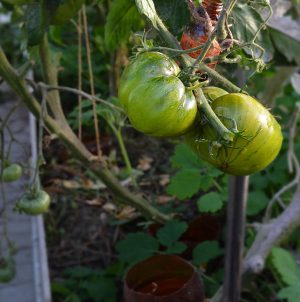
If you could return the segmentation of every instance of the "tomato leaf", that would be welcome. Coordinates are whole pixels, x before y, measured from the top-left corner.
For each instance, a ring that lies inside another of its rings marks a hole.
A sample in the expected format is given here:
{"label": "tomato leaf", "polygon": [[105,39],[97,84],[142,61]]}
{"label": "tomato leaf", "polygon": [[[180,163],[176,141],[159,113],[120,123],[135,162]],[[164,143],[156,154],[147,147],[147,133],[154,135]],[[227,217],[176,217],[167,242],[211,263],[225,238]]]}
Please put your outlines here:
{"label": "tomato leaf", "polygon": [[107,21],[105,25],[105,42],[107,49],[113,50],[122,43],[127,42],[132,31],[138,30],[142,28],[143,22],[138,12],[133,0],[114,0],[108,14]]}
{"label": "tomato leaf", "polygon": [[[260,15],[256,10],[246,3],[237,3],[234,8],[230,17],[231,21],[234,25],[232,30],[235,37],[240,41],[244,43],[249,42],[252,40],[260,26],[263,21]],[[266,51],[264,57],[265,61],[270,61],[273,56],[274,51],[268,31],[263,30],[258,34],[256,42],[263,47]],[[255,57],[260,53],[256,47],[252,46],[248,49],[247,53]],[[244,21],[247,20],[247,22]]]}
{"label": "tomato leaf", "polygon": [[156,239],[149,235],[141,232],[136,232],[138,233],[133,233],[129,234],[126,238],[118,242],[116,246],[116,249],[118,252],[121,260],[130,264],[133,264],[143,260],[151,256],[158,251],[159,247],[159,243]]}
{"label": "tomato leaf", "polygon": [[183,233],[187,230],[188,226],[185,222],[181,222],[174,220],[167,222],[162,228],[161,227],[157,233],[157,237],[161,245],[169,247],[170,246],[180,238]]}
{"label": "tomato leaf", "polygon": [[165,23],[175,35],[182,33],[183,29],[183,27],[189,23],[190,21],[190,14],[185,1],[179,0],[154,0],[154,1],[158,14]]}
{"label": "tomato leaf", "polygon": [[157,18],[158,18],[154,3],[153,2],[152,0],[135,0],[139,13],[147,17],[151,22],[154,27],[157,28]]}
{"label": "tomato leaf", "polygon": [[166,251],[162,252],[165,254],[180,254],[184,252],[187,249],[187,245],[181,242],[174,242],[173,244],[168,247]]}
{"label": "tomato leaf", "polygon": [[172,155],[171,160],[170,158],[173,167],[176,168],[201,168],[204,166],[203,163],[191,149],[185,144],[178,144],[175,148],[174,155]]}
{"label": "tomato leaf", "polygon": [[76,14],[84,3],[86,1],[84,0],[54,0],[56,1],[50,0],[46,0],[49,2],[56,2],[56,4],[52,5],[51,24],[60,25],[64,24],[66,22],[76,15]]}
{"label": "tomato leaf", "polygon": [[300,59],[299,52],[300,42],[294,39],[289,36],[282,33],[276,30],[272,29],[270,31],[273,43],[280,53],[283,54],[288,61],[289,62],[295,61],[299,66],[300,64]]}
{"label": "tomato leaf", "polygon": [[87,281],[80,283],[80,288],[85,289],[87,292],[89,296],[94,302],[103,301],[107,301],[107,302],[116,300],[117,289],[113,278],[110,278],[103,276],[99,277],[98,277],[93,280],[90,279]]}
{"label": "tomato leaf", "polygon": [[287,287],[282,289],[278,292],[278,298],[283,299],[287,299],[288,302],[297,302],[299,301],[300,291],[300,282],[299,280],[299,284],[295,284],[292,286]]}
{"label": "tomato leaf", "polygon": [[216,212],[222,208],[223,206],[223,202],[222,197],[219,193],[215,192],[210,192],[200,197],[197,202],[198,210],[205,213],[208,212],[212,212],[212,213]]}
{"label": "tomato leaf", "polygon": [[206,241],[197,245],[195,249],[193,251],[193,261],[196,265],[200,265],[206,263],[215,258],[223,254],[223,249],[219,247],[219,245],[217,241]]}
{"label": "tomato leaf", "polygon": [[34,2],[36,3],[28,4],[26,11],[26,25],[28,40],[28,45],[31,46],[38,45],[41,40],[48,27],[48,21],[44,13],[43,5],[44,4],[40,2],[38,3]]}
{"label": "tomato leaf", "polygon": [[191,197],[198,192],[201,186],[201,175],[198,169],[184,169],[180,171],[173,177],[172,177],[171,181],[167,188],[168,195],[169,194],[174,195],[181,200]]}
{"label": "tomato leaf", "polygon": [[277,247],[272,249],[271,256],[271,262],[272,264],[279,274],[283,282],[284,282],[288,285],[293,285],[300,284],[300,268],[299,266],[289,252],[281,248]]}
{"label": "tomato leaf", "polygon": [[256,215],[267,206],[269,200],[265,193],[262,191],[253,191],[255,192],[250,192],[249,195],[247,205],[247,215],[250,216]]}

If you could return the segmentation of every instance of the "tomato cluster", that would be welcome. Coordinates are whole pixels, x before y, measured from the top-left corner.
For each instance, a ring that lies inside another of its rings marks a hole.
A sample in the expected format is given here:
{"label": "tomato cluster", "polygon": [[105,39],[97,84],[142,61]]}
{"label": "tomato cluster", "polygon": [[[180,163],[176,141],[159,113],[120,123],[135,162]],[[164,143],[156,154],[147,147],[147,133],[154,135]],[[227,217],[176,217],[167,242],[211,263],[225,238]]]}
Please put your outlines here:
{"label": "tomato cluster", "polygon": [[148,135],[159,137],[166,137],[184,135],[186,143],[194,150],[199,157],[225,172],[234,175],[248,175],[263,169],[273,161],[281,148],[282,140],[282,135],[280,126],[270,112],[255,99],[245,94],[239,93],[228,93],[219,87],[204,87],[203,91],[211,105],[213,110],[225,127],[234,133],[233,143],[222,140],[206,118],[203,118],[201,114],[197,114],[197,105],[193,93],[186,88],[179,77],[180,70],[177,64],[165,55],[157,52],[144,52],[136,57],[125,70],[121,78],[119,98],[123,107],[127,114],[132,125],[138,130]]}

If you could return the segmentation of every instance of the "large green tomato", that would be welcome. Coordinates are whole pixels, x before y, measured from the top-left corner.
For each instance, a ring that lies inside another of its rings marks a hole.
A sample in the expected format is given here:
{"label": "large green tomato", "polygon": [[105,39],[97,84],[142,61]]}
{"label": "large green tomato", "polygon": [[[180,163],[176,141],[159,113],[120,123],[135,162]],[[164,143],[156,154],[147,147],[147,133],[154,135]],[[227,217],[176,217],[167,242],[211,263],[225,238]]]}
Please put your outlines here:
{"label": "large green tomato", "polygon": [[51,202],[50,197],[46,191],[40,190],[34,194],[31,192],[25,193],[23,197],[17,202],[15,209],[20,212],[23,213],[31,215],[37,215],[42,214],[48,211]]}
{"label": "large green tomato", "polygon": [[279,152],[281,147],[283,137],[280,126],[270,112],[252,97],[239,93],[233,93],[221,96],[212,102],[212,108],[223,123],[227,128],[237,133],[232,143],[226,145],[221,143],[215,131],[208,122],[198,121],[190,132],[185,137],[186,141],[199,156],[224,172],[234,175],[248,175],[254,173],[263,169],[273,161]]}
{"label": "large green tomato", "polygon": [[176,62],[165,55],[157,52],[145,52],[137,56],[127,67],[122,74],[119,91],[119,99],[128,116],[130,121],[134,128],[148,135],[159,137],[169,137],[181,135],[187,131],[194,122],[197,112],[197,106],[195,98],[192,92],[187,90],[183,83],[178,77],[180,70]]}

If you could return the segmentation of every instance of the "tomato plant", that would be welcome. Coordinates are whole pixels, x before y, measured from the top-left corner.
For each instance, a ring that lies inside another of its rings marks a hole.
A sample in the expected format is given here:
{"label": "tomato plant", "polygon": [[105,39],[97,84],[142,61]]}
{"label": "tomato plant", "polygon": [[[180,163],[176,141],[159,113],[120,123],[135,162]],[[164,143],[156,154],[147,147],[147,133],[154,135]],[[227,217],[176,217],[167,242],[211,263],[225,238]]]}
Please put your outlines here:
{"label": "tomato plant", "polygon": [[38,215],[47,212],[49,208],[50,202],[50,197],[47,192],[41,190],[39,191],[34,193],[30,192],[24,194],[24,195],[17,203],[15,209],[20,212],[31,215]]}
{"label": "tomato plant", "polygon": [[221,170],[233,175],[247,175],[262,170],[274,160],[280,150],[282,142],[282,135],[280,126],[270,112],[252,97],[239,93],[234,93],[221,96],[212,102],[212,108],[217,115],[227,128],[236,133],[233,143],[223,145],[216,133],[209,123],[198,121],[193,129],[185,136],[186,141],[199,156]]}
{"label": "tomato plant", "polygon": [[132,125],[138,130],[152,136],[161,137],[168,137],[182,135],[193,124],[197,111],[197,106],[195,98],[192,92],[188,91],[178,76],[180,69],[174,61],[162,53],[154,52],[146,52],[138,55],[124,71],[121,80],[119,91],[119,96],[121,103],[127,114]]}
{"label": "tomato plant", "polygon": [[7,257],[9,258],[4,258],[0,259],[0,283],[7,283],[9,282],[15,277],[16,271],[15,263],[13,258],[11,257]]}
{"label": "tomato plant", "polygon": [[20,165],[16,164],[12,164],[3,169],[3,181],[6,182],[12,182],[20,179],[22,175],[22,169]]}

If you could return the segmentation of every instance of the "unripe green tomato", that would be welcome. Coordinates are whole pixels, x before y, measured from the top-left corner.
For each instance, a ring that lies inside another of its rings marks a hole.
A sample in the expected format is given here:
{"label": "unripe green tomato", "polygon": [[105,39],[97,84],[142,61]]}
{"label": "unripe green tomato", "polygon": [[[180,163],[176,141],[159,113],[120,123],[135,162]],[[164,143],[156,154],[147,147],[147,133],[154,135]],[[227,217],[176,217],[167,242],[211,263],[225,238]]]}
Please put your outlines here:
{"label": "unripe green tomato", "polygon": [[15,262],[13,258],[9,257],[7,258],[0,259],[0,283],[7,283],[11,281],[15,276],[16,272]]}
{"label": "unripe green tomato", "polygon": [[185,137],[186,142],[196,153],[199,157],[225,172],[234,175],[248,175],[254,173],[263,169],[271,163],[276,157],[280,150],[283,138],[280,126],[271,113],[255,99],[247,95],[239,93],[230,93],[222,96],[213,101],[211,106],[216,114],[228,129],[237,132],[232,143],[227,145],[221,142],[216,132],[208,122],[204,124],[199,120],[194,127]]}
{"label": "unripe green tomato", "polygon": [[228,94],[228,92],[221,88],[213,86],[207,86],[202,88],[203,92],[208,99],[208,100],[213,101],[219,97],[224,96],[222,95]]}
{"label": "unripe green tomato", "polygon": [[22,169],[20,165],[16,164],[12,164],[3,169],[3,181],[6,182],[12,182],[20,179],[22,175]]}
{"label": "unripe green tomato", "polygon": [[37,215],[42,214],[48,211],[50,203],[50,197],[46,191],[40,190],[34,194],[30,192],[29,193],[25,193],[23,197],[18,201],[15,208],[20,212],[23,213],[31,215]]}
{"label": "unripe green tomato", "polygon": [[187,131],[194,122],[197,112],[197,106],[195,98],[192,92],[187,90],[183,83],[178,77],[180,70],[176,62],[171,59],[167,56],[158,52],[145,52],[140,54],[127,66],[122,75],[119,90],[119,99],[128,116],[130,121],[134,128],[148,135],[159,137],[169,137],[181,135]]}
{"label": "unripe green tomato", "polygon": [[59,5],[55,11],[53,16],[51,19],[51,24],[56,25],[62,25],[73,17],[74,17],[81,7],[84,4],[85,0],[60,0],[60,4]]}

